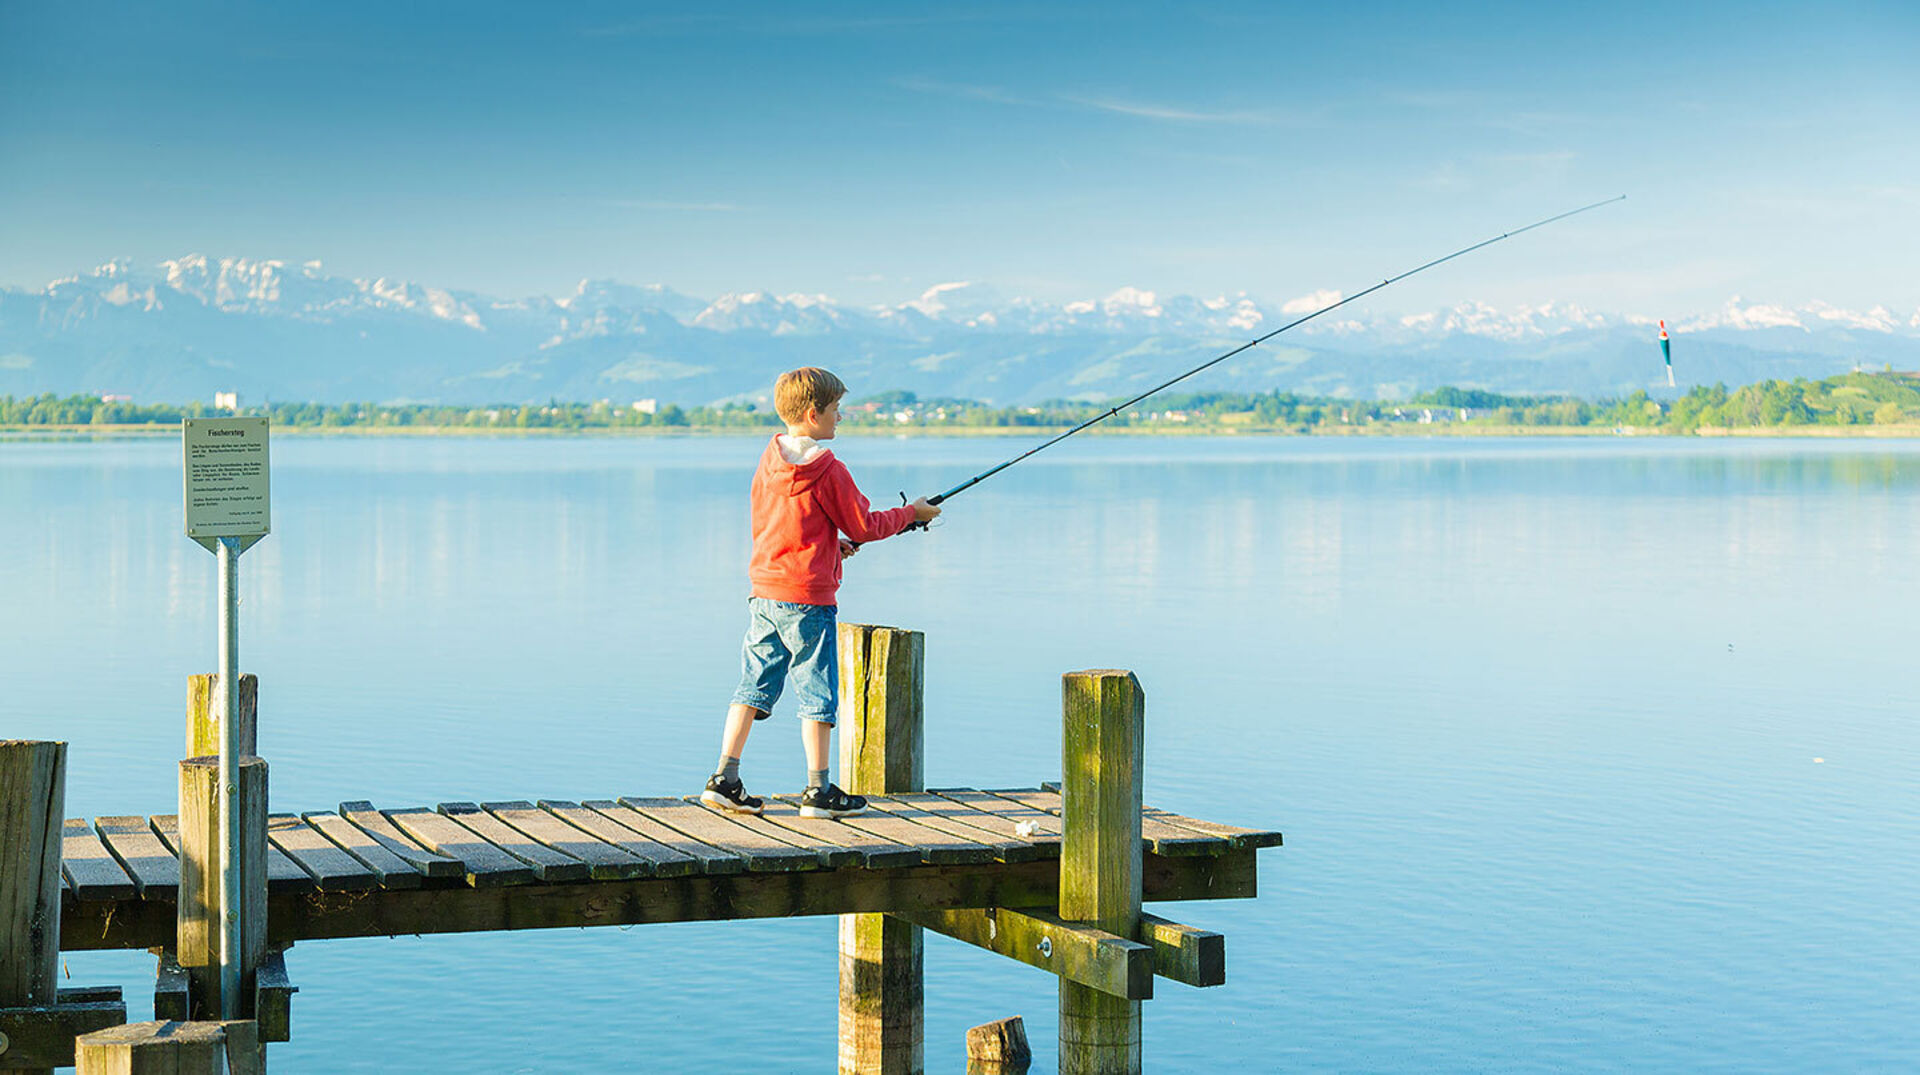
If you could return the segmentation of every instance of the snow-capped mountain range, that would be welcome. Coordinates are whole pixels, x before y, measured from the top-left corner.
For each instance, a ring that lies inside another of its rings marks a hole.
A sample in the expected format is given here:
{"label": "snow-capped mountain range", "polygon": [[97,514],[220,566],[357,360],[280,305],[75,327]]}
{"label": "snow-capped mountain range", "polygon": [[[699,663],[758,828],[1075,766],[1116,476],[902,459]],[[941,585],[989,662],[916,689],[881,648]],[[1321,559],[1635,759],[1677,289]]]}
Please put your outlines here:
{"label": "snow-capped mountain range", "polygon": [[[647,398],[688,404],[763,397],[778,371],[807,363],[832,367],[860,393],[896,389],[1014,404],[1053,398],[1105,398],[1137,391],[1340,298],[1328,291],[1273,304],[1244,294],[1203,299],[1127,287],[1102,297],[1056,304],[1003,295],[981,282],[943,283],[895,306],[845,306],[826,296],[743,291],[704,300],[661,286],[585,280],[569,296],[507,299],[389,279],[350,279],[327,275],[321,265],[190,255],[144,269],[119,261],[31,290],[0,290],[0,394],[100,392],[175,402],[233,390],[250,400],[502,402]],[[1360,398],[1390,398],[1446,383],[1522,393],[1620,394],[1638,388],[1667,391],[1651,317],[1606,313],[1555,303],[1506,309],[1470,302],[1415,315],[1386,315],[1346,306],[1194,378],[1192,390],[1287,390]],[[1920,310],[1845,309],[1821,303],[1791,308],[1735,298],[1713,311],[1671,311],[1676,371],[1686,383],[1829,375],[1858,366],[1920,367]]]}

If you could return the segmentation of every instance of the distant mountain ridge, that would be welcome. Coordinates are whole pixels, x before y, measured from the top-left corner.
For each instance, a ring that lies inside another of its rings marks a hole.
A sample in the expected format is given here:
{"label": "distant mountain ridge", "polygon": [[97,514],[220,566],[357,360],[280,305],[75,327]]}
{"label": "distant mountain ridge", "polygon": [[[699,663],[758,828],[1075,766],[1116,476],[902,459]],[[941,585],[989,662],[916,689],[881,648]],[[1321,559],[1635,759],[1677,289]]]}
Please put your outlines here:
{"label": "distant mountain ridge", "polygon": [[[897,389],[1011,405],[1056,398],[1102,399],[1136,392],[1339,297],[1327,292],[1274,304],[1243,294],[1203,299],[1127,287],[1101,298],[1059,303],[1007,297],[981,282],[941,283],[908,303],[846,306],[826,296],[743,291],[705,300],[662,286],[587,280],[568,296],[508,299],[384,278],[350,279],[327,275],[320,264],[188,255],[144,269],[117,261],[35,290],[0,290],[0,395],[115,393],[146,401],[184,401],[236,390],[246,399],[468,403],[647,398],[689,404],[763,398],[778,372],[804,363],[833,367],[860,393]],[[1503,310],[1468,301],[1442,310],[1398,317],[1335,311],[1187,382],[1194,390],[1289,391],[1354,398],[1394,398],[1446,384],[1520,394],[1620,395],[1638,388],[1667,391],[1650,318],[1603,313],[1554,303]],[[1720,309],[1669,317],[1680,382],[1741,384],[1769,377],[1824,376],[1858,366],[1920,367],[1920,311],[1753,304],[1734,297]]]}

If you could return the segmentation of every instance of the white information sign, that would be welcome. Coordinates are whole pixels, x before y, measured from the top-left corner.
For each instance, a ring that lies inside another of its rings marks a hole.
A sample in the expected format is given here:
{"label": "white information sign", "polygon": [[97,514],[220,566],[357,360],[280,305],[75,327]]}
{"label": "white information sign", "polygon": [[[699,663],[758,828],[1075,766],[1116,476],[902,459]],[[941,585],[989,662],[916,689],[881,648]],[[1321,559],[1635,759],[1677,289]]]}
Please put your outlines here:
{"label": "white information sign", "polygon": [[268,420],[264,417],[233,417],[229,418],[187,418],[183,424],[185,522],[188,536],[211,548],[219,538],[230,537],[256,540],[270,531]]}

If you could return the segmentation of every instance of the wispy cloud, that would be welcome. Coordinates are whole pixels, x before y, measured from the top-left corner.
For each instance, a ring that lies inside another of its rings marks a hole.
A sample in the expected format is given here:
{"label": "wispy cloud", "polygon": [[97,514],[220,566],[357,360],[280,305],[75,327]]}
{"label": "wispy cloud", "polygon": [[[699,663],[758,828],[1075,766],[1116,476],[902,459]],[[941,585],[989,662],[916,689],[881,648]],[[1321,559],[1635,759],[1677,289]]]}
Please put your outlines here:
{"label": "wispy cloud", "polygon": [[601,38],[666,35],[712,31],[773,36],[807,36],[923,29],[929,27],[1010,20],[1009,14],[955,9],[912,15],[756,17],[722,13],[665,14],[581,29],[582,36]]}
{"label": "wispy cloud", "polygon": [[1070,104],[1098,111],[1168,122],[1225,125],[1274,125],[1289,121],[1289,117],[1273,112],[1261,110],[1203,110],[1146,102],[1063,94],[1059,99]]}
{"label": "wispy cloud", "polygon": [[745,207],[733,203],[717,202],[691,202],[664,200],[634,199],[604,199],[601,204],[617,208],[665,212],[741,212]]}
{"label": "wispy cloud", "polygon": [[1078,93],[1054,93],[1035,96],[1023,95],[1001,87],[912,77],[893,80],[897,87],[913,92],[1011,106],[1097,112],[1159,122],[1216,125],[1297,125],[1309,122],[1305,117],[1268,110],[1246,109],[1218,110]]}

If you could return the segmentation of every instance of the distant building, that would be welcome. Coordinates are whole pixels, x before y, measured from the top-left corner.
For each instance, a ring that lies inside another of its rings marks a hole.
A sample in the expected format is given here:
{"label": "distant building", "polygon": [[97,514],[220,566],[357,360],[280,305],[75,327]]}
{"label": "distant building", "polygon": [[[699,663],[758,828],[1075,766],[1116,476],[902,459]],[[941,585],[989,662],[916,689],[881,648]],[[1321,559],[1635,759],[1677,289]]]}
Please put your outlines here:
{"label": "distant building", "polygon": [[128,403],[132,401],[131,395],[123,394],[101,394],[100,401],[104,403]]}
{"label": "distant building", "polygon": [[658,408],[657,400],[651,398],[634,401],[631,406],[635,412],[651,415],[657,414]]}
{"label": "distant building", "polygon": [[214,397],[214,409],[235,412],[239,411],[239,397],[237,392],[215,392]]}

